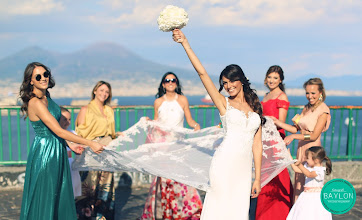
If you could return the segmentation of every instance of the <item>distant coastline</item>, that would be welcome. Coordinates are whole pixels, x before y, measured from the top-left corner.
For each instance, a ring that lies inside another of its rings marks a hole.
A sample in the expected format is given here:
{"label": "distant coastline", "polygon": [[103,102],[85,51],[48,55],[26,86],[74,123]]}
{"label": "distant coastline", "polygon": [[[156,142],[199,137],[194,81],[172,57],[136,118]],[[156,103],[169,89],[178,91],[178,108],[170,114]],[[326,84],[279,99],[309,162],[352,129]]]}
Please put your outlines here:
{"label": "distant coastline", "polygon": [[[136,83],[130,80],[115,80],[111,82],[113,96],[123,96],[127,97],[136,96],[152,96],[156,94],[159,82],[143,82],[141,81]],[[78,98],[90,97],[90,95],[94,85],[89,83],[70,83],[63,85],[57,85],[49,91],[53,98]],[[2,81],[0,84],[1,89],[0,92],[0,105],[4,105],[1,100],[16,100],[20,85],[20,83]],[[183,81],[183,93],[188,96],[206,95],[206,92],[201,83],[197,83],[190,81]],[[331,90],[327,90],[326,92],[328,96],[362,96],[362,91],[353,91]],[[287,88],[286,92],[288,96],[305,96],[305,90],[301,88]],[[268,90],[265,88],[255,88],[259,96],[264,96]]]}

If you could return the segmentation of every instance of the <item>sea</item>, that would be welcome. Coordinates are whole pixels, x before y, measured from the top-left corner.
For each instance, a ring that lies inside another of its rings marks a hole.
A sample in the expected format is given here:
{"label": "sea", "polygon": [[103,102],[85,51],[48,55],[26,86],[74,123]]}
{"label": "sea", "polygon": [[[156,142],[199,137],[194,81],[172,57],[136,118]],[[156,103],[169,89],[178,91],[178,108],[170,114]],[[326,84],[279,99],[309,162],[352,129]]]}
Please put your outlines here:
{"label": "sea", "polygon": [[[327,105],[334,106],[362,106],[362,96],[328,96],[325,102]],[[118,105],[125,105],[127,106],[132,105],[153,105],[156,96],[146,96],[126,97],[122,97],[113,97],[112,100],[118,100]],[[304,105],[308,102],[305,96],[288,96],[289,101],[291,105]],[[59,105],[70,105],[73,100],[79,100],[90,99],[88,98],[54,98],[53,100]],[[208,104],[201,101],[205,96],[187,96],[190,105],[203,105]],[[262,101],[262,96],[258,98]]]}
{"label": "sea", "polygon": [[[332,122],[330,127],[327,132],[323,133],[322,140],[323,145],[325,145],[327,153],[331,156],[346,155],[347,150],[349,132],[352,132],[352,150],[354,155],[362,155],[362,110],[355,110],[350,113],[348,109],[331,109]],[[19,120],[15,114],[8,115],[2,110],[0,133],[0,161],[26,161],[30,146],[35,135],[33,129],[29,123],[21,118]],[[152,106],[155,100],[155,96],[145,96],[143,97],[113,97],[113,100],[117,100],[118,105],[125,106]],[[194,109],[190,112],[202,127],[216,126],[220,121],[217,110],[212,113],[210,109],[205,112],[197,113]],[[328,96],[325,102],[329,106],[362,106],[362,97],[350,96],[343,97],[341,96]],[[144,112],[129,111],[120,113],[120,130],[123,131],[134,124],[143,116]],[[307,104],[307,99],[303,96],[287,96],[292,106],[301,106]],[[207,105],[214,105],[202,102],[203,96],[187,96],[190,106]],[[86,100],[89,98],[54,98],[53,100],[59,105],[69,106],[73,100],[81,99]],[[301,113],[301,108],[288,111],[287,123],[292,123],[291,118],[297,113]],[[297,141],[294,141],[290,146],[292,154],[296,154]],[[352,130],[348,130],[349,116],[351,114],[353,119],[352,124]],[[152,118],[152,109],[148,110],[146,115]],[[27,125],[29,125],[29,132],[27,136]],[[127,114],[129,120],[125,120]],[[77,118],[75,114],[73,119]],[[185,126],[187,127],[186,121]]]}

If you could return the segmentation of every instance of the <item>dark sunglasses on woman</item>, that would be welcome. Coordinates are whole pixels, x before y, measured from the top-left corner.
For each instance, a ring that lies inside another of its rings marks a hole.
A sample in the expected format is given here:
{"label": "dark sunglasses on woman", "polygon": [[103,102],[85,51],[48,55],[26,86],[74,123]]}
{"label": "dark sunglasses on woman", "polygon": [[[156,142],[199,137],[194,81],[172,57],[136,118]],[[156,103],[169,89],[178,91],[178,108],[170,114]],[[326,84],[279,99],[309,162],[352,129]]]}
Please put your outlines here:
{"label": "dark sunglasses on woman", "polygon": [[[42,74],[44,78],[48,78],[50,76],[50,72],[48,71],[46,71]],[[36,80],[39,81],[43,78],[42,77],[41,74],[37,74],[35,77]]]}
{"label": "dark sunglasses on woman", "polygon": [[177,79],[175,78],[171,79],[164,79],[164,81],[162,82],[167,83],[171,83],[169,82],[173,83],[176,83],[177,81]]}

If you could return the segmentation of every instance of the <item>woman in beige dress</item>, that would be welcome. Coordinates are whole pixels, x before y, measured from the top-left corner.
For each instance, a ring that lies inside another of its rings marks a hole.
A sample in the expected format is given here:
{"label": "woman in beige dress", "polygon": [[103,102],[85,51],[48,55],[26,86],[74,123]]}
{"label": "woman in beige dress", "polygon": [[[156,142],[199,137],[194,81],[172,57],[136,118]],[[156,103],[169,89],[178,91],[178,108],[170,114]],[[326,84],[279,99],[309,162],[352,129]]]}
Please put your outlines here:
{"label": "woman in beige dress", "polygon": [[[301,115],[297,114],[293,118],[294,125],[290,125],[282,122],[275,118],[274,121],[277,126],[293,134],[285,137],[284,141],[288,146],[294,139],[299,140],[297,154],[297,159],[302,162],[306,161],[305,151],[312,146],[321,146],[321,134],[327,130],[330,124],[330,120],[331,120],[329,107],[324,103],[326,96],[322,80],[319,78],[312,78],[305,82],[303,86],[306,91],[306,97],[309,102],[305,106],[302,111]],[[296,201],[301,192],[303,192],[303,186],[306,178],[301,174],[295,173],[294,194],[294,202]],[[299,130],[301,134],[296,134]]]}

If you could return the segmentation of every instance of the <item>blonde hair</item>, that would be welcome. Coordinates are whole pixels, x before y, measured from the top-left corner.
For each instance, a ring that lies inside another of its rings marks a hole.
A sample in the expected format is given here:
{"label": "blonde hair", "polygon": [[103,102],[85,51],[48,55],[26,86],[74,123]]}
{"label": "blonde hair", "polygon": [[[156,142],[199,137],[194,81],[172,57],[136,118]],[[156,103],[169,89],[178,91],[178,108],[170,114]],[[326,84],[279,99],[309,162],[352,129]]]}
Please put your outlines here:
{"label": "blonde hair", "polygon": [[95,96],[94,92],[97,91],[97,90],[100,86],[105,85],[108,87],[109,91],[109,95],[107,99],[105,100],[103,104],[105,105],[110,104],[110,102],[112,98],[112,93],[111,86],[108,82],[102,81],[98,81],[94,88],[93,88],[91,96],[92,97],[91,100],[94,100]]}

